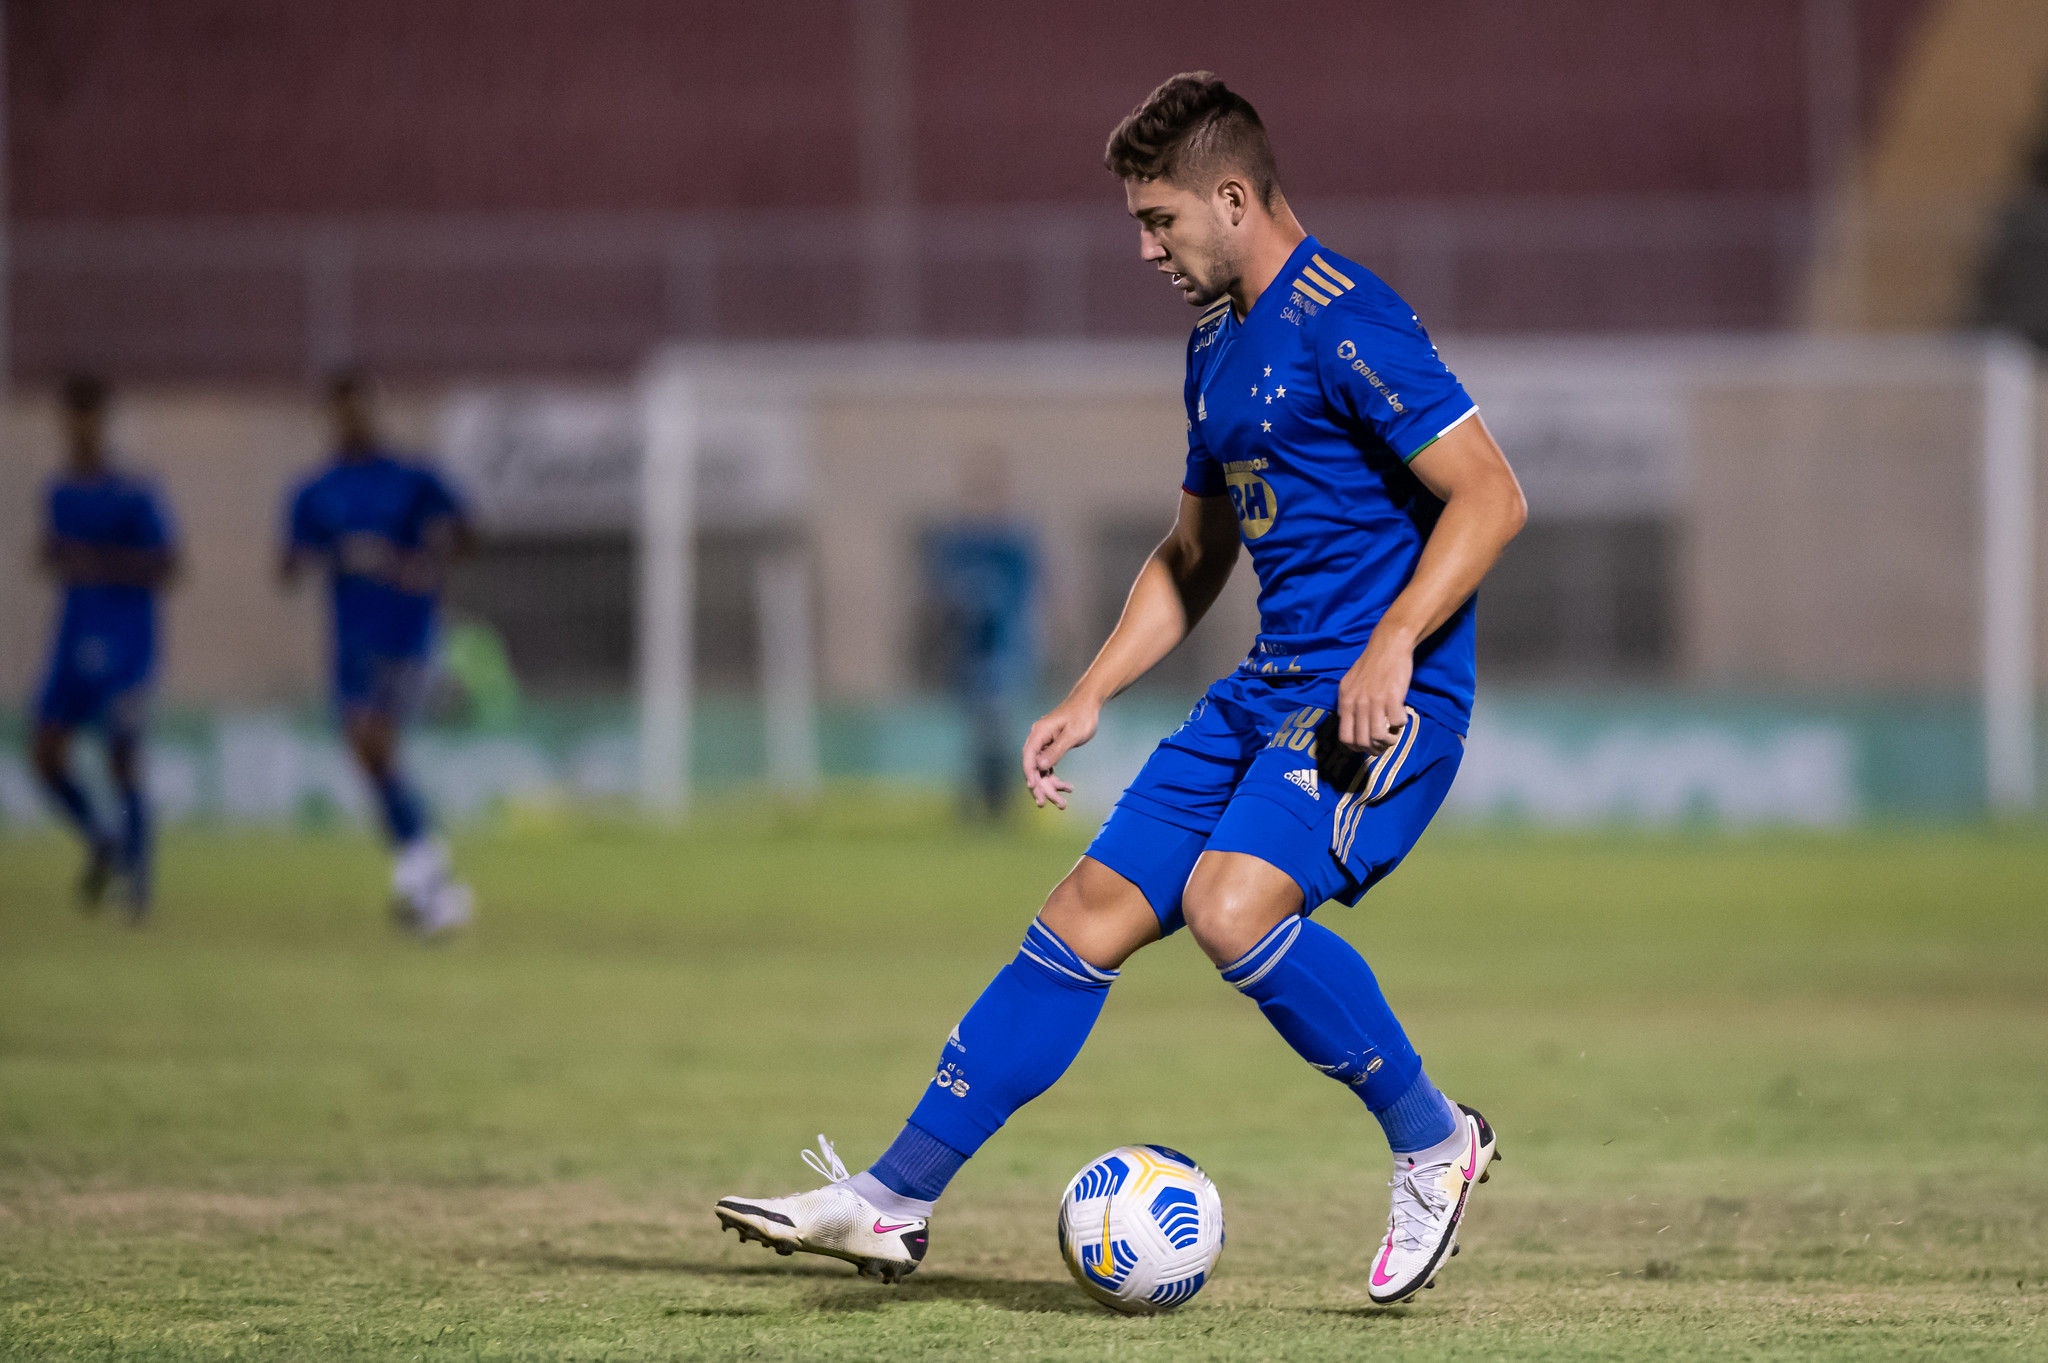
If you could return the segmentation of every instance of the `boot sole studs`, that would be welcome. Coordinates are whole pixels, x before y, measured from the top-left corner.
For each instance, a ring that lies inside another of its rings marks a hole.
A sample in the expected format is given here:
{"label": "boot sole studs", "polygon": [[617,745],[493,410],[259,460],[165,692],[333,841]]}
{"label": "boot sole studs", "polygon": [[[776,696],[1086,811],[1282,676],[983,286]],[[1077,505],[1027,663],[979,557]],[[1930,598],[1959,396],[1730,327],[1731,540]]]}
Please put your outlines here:
{"label": "boot sole studs", "polygon": [[773,1250],[780,1256],[788,1257],[799,1251],[840,1259],[853,1265],[858,1276],[874,1278],[887,1285],[895,1285],[916,1268],[916,1264],[903,1264],[871,1257],[848,1255],[832,1251],[788,1244],[772,1238],[738,1217],[720,1209],[715,1212],[722,1228],[736,1233],[742,1243],[754,1242]]}

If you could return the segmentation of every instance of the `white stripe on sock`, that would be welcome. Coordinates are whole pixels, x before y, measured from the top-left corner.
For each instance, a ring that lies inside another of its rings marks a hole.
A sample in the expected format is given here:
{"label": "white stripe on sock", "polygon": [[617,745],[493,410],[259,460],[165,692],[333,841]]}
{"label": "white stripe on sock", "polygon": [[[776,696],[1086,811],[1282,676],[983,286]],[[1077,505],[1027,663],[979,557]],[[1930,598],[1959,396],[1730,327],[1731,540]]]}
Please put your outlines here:
{"label": "white stripe on sock", "polygon": [[[1230,982],[1241,992],[1258,982],[1275,967],[1291,947],[1302,926],[1302,919],[1297,915],[1292,917],[1282,926],[1288,929],[1286,938],[1276,946],[1257,970],[1246,977]],[[1259,948],[1254,947],[1253,952],[1257,952]]]}

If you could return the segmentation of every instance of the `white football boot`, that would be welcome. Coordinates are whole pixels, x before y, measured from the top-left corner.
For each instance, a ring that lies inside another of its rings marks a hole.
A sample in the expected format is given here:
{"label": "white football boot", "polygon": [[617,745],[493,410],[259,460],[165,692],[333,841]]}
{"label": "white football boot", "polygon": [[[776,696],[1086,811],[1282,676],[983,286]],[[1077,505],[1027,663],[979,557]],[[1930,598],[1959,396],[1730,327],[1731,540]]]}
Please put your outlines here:
{"label": "white football boot", "polygon": [[806,1164],[831,1183],[814,1191],[773,1198],[729,1197],[718,1200],[713,1211],[724,1228],[736,1231],[742,1241],[755,1240],[785,1256],[797,1252],[826,1255],[853,1263],[861,1276],[873,1276],[892,1284],[916,1270],[926,1253],[928,1220],[884,1213],[848,1184],[848,1173],[829,1141],[821,1133],[818,1152],[802,1151]]}
{"label": "white football boot", "polygon": [[402,849],[393,866],[393,919],[402,928],[418,936],[430,939],[448,934],[469,922],[474,913],[473,896],[468,886],[453,879],[446,849],[437,839],[421,838]]}
{"label": "white football boot", "polygon": [[447,880],[439,886],[428,901],[416,909],[412,923],[412,930],[423,939],[434,939],[447,935],[468,924],[473,916],[474,908],[473,894],[469,886],[459,881]]}
{"label": "white football boot", "polygon": [[1473,1187],[1490,1179],[1489,1164],[1499,1156],[1494,1130],[1476,1110],[1458,1103],[1461,1124],[1456,1145],[1447,1144],[1421,1156],[1426,1162],[1418,1163],[1415,1156],[1396,1156],[1388,1230],[1371,1268],[1368,1290],[1371,1301],[1384,1305],[1401,1302],[1425,1287],[1431,1287],[1444,1261],[1457,1253],[1457,1233]]}

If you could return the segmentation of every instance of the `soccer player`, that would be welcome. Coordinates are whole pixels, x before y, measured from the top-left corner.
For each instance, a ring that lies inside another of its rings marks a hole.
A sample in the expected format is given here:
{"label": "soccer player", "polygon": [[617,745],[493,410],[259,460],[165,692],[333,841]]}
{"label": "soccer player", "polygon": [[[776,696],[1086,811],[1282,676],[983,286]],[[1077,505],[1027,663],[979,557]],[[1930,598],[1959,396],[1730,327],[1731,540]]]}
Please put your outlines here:
{"label": "soccer player", "polygon": [[1006,470],[1001,452],[987,451],[968,464],[968,494],[961,518],[933,529],[924,545],[929,596],[938,604],[948,683],[969,729],[968,777],[962,807],[967,817],[1000,820],[1009,806],[1014,780],[1010,745],[1014,740],[1014,701],[1035,684],[1039,555],[1033,532],[1009,514]]}
{"label": "soccer player", "polygon": [[327,572],[332,592],[332,696],[347,742],[374,793],[393,855],[394,911],[401,925],[426,938],[447,933],[467,922],[473,912],[470,890],[452,876],[445,847],[432,834],[424,802],[400,768],[398,749],[403,727],[414,716],[432,679],[437,601],[452,563],[473,541],[466,513],[450,486],[429,466],[384,447],[374,426],[366,381],[346,371],[330,381],[328,396],[336,449],[331,465],[299,486],[290,497],[281,573],[288,587],[316,565]]}
{"label": "soccer player", "polygon": [[1140,227],[1141,251],[1200,313],[1188,344],[1184,395],[1189,449],[1177,523],[1138,574],[1119,624],[1067,697],[1032,727],[1023,750],[1024,779],[1035,799],[1064,808],[1071,787],[1055,774],[1060,757],[1095,734],[1102,706],[1176,647],[1216,597],[1243,546],[1260,578],[1261,632],[1240,668],[1214,685],[1146,763],[1076,868],[1052,892],[1021,946],[954,1028],[902,1133],[875,1164],[849,1178],[821,1137],[830,1186],[790,1197],[724,1199],[715,1210],[724,1224],[779,1250],[832,1254],[892,1281],[921,1262],[932,1208],[951,1177],[1016,1110],[1056,1081],[1081,1048],[1126,958],[1185,924],[1204,953],[1312,1067],[1354,1090],[1381,1127],[1393,1153],[1390,1218],[1366,1285],[1374,1302],[1397,1303],[1429,1284],[1452,1251],[1469,1194],[1497,1153],[1492,1127],[1434,1086],[1364,958],[1309,914],[1330,898],[1351,905],[1402,861],[1442,802],[1458,767],[1474,688],[1474,591],[1527,514],[1516,477],[1410,309],[1371,272],[1306,235],[1280,191],[1266,134],[1252,106],[1207,72],[1164,82],[1111,136],[1106,158]]}
{"label": "soccer player", "polygon": [[[177,569],[174,536],[161,497],[147,482],[113,468],[105,443],[106,388],[98,378],[79,374],[65,380],[62,391],[68,466],[48,487],[39,560],[63,590],[61,610],[35,712],[33,758],[38,777],[56,808],[84,839],[88,856],[78,889],[82,909],[97,910],[112,879],[121,879],[128,918],[139,925],[149,913],[152,882],[152,821],[142,764],[142,745],[156,657],[157,596]],[[82,727],[99,728],[120,808],[117,825],[104,824],[90,798],[71,773],[71,736]]]}

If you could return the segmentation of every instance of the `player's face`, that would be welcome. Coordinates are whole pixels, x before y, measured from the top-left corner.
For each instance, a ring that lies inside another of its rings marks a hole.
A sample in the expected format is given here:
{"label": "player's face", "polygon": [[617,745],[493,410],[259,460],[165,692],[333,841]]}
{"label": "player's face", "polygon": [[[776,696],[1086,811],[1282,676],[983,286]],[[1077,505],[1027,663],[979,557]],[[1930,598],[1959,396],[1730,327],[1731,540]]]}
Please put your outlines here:
{"label": "player's face", "polygon": [[374,431],[367,400],[360,391],[348,390],[333,395],[330,400],[330,412],[336,444],[345,451],[366,448],[374,442]]}
{"label": "player's face", "polygon": [[104,414],[99,408],[71,408],[66,411],[66,433],[70,459],[74,467],[83,472],[97,468],[101,458],[104,429]]}
{"label": "player's face", "polygon": [[1224,294],[1237,275],[1223,216],[1217,198],[1162,180],[1149,181],[1127,180],[1127,207],[1140,226],[1141,258],[1165,273],[1189,304],[1203,308]]}

